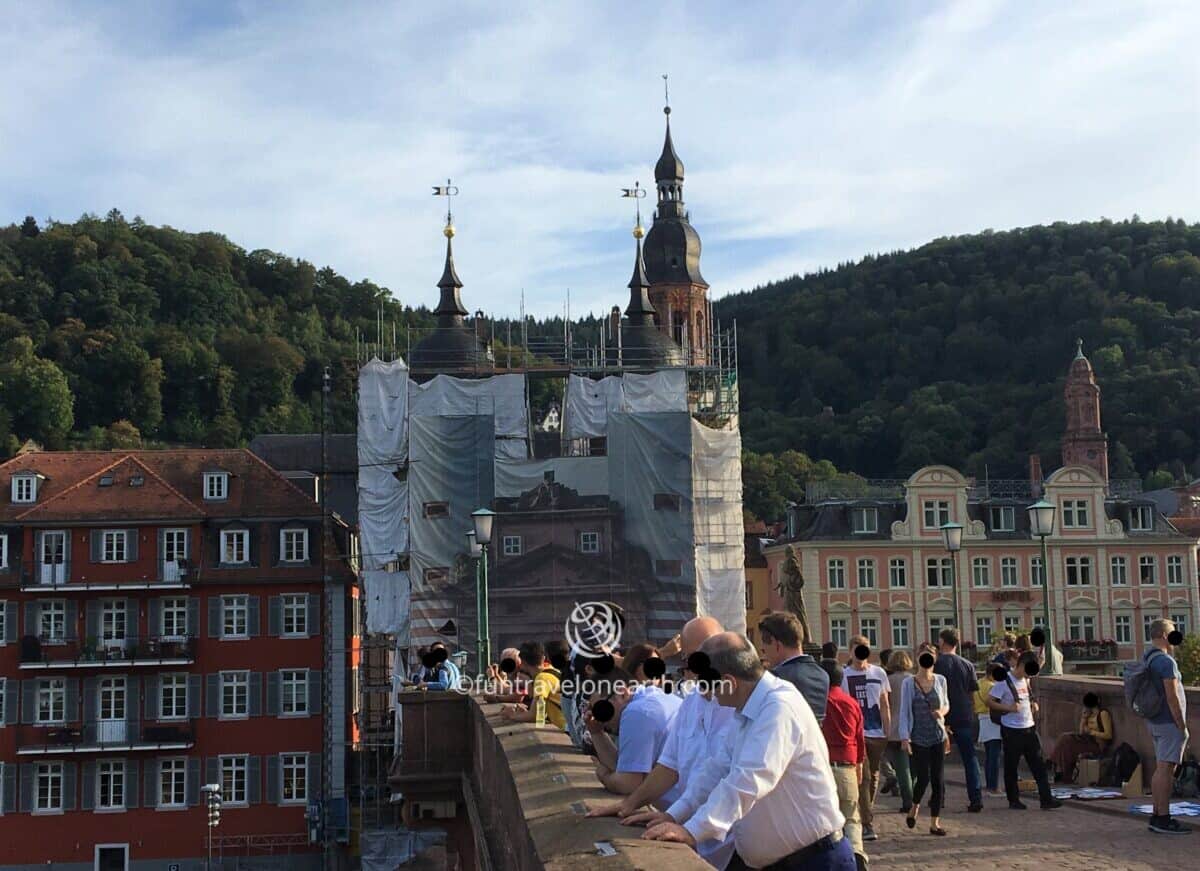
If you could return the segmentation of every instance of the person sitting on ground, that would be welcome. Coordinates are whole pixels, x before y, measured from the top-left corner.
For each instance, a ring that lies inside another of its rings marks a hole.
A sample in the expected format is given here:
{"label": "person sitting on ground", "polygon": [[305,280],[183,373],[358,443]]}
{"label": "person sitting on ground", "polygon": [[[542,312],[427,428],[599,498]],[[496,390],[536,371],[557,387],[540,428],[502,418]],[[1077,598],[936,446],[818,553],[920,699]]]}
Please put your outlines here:
{"label": "person sitting on ground", "polygon": [[1001,728],[1005,790],[1010,809],[1023,810],[1027,807],[1021,802],[1018,784],[1018,766],[1023,756],[1036,781],[1042,810],[1050,810],[1062,807],[1062,802],[1055,798],[1051,792],[1040,742],[1035,723],[1038,707],[1031,697],[1029,682],[1039,671],[1036,654],[1029,650],[1020,656],[1014,669],[992,687],[987,702],[990,709],[1002,713]]}
{"label": "person sitting on ground", "polygon": [[840,811],[845,819],[843,834],[850,840],[859,868],[866,868],[867,858],[863,845],[861,823],[858,805],[860,789],[867,757],[862,714],[859,704],[842,689],[843,671],[835,659],[821,661],[820,666],[827,674],[829,682],[828,698],[821,727],[829,754],[830,763],[836,784]]}
{"label": "person sitting on ground", "polygon": [[585,722],[596,752],[595,765],[597,778],[611,792],[629,796],[640,786],[653,769],[664,747],[670,726],[682,703],[677,695],[667,693],[653,684],[640,684],[626,669],[615,667],[595,679],[589,699],[589,713]]}
{"label": "person sitting on ground", "polygon": [[947,677],[934,671],[936,658],[930,650],[919,653],[917,673],[906,678],[902,686],[899,716],[900,721],[899,732],[904,752],[911,756],[915,776],[912,805],[906,816],[906,824],[910,829],[914,827],[926,786],[931,788],[929,807],[930,815],[930,834],[944,836],[947,831],[940,826],[940,812],[944,804],[944,760],[946,753],[946,717],[951,711]]}
{"label": "person sitting on ground", "polygon": [[536,702],[539,698],[545,701],[546,721],[559,729],[565,729],[566,721],[563,713],[560,687],[562,675],[546,660],[544,647],[539,641],[525,641],[520,646],[520,672],[530,680],[530,704],[507,705],[500,711],[504,718],[514,722],[537,722]]}
{"label": "person sitting on ground", "polygon": [[1112,719],[1108,711],[1101,708],[1099,697],[1094,693],[1090,692],[1085,694],[1082,700],[1083,707],[1077,731],[1061,734],[1055,743],[1051,758],[1055,771],[1055,781],[1069,778],[1075,783],[1074,772],[1079,757],[1086,754],[1096,756],[1103,755],[1113,737]]}
{"label": "person sitting on ground", "polygon": [[[885,757],[892,767],[896,781],[895,790],[901,799],[901,812],[907,813],[912,805],[912,778],[909,754],[903,750],[899,733],[899,718],[892,716],[888,736],[888,743],[885,752]],[[913,663],[909,654],[903,650],[895,650],[889,658],[887,670],[890,693],[889,698],[900,699],[904,681],[908,678],[913,667]]]}
{"label": "person sitting on ground", "polygon": [[765,663],[774,675],[789,681],[801,692],[819,722],[824,718],[829,678],[826,670],[811,656],[803,653],[804,634],[801,622],[794,613],[783,611],[775,611],[762,616],[759,623],[759,630],[761,638],[760,652]]}

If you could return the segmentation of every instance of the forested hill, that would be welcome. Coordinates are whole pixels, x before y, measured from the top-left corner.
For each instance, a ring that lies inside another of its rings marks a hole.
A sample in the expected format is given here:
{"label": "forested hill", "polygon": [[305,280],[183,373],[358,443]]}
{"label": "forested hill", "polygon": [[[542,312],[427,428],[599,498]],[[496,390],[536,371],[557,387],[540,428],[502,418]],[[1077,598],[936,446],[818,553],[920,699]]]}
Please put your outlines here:
{"label": "forested hill", "polygon": [[716,303],[716,314],[724,323],[736,318],[739,337],[743,436],[749,450],[776,452],[792,447],[869,476],[903,475],[931,462],[949,463],[977,475],[1024,476],[1029,451],[1040,451],[1047,469],[1057,467],[1064,413],[1061,388],[1080,336],[1102,387],[1102,422],[1109,435],[1113,476],[1145,476],[1160,467],[1177,479],[1200,474],[1200,225],[1180,221],[1146,222],[1132,221],[1064,224],[941,239],[911,251],[888,254],[729,296]]}
{"label": "forested hill", "polygon": [[124,447],[145,439],[154,442],[234,446],[261,432],[313,432],[319,421],[322,365],[332,363],[334,382],[327,422],[333,431],[352,431],[355,422],[353,362],[357,329],[373,337],[381,305],[388,323],[430,322],[427,311],[400,310],[385,290],[365,280],[354,284],[334,272],[266,250],[247,252],[216,233],[191,234],[126,219],[115,209],[102,219],[86,216],[73,224],[55,223],[41,229],[33,219],[0,229],[0,453],[7,455],[17,439],[33,438],[47,446]]}

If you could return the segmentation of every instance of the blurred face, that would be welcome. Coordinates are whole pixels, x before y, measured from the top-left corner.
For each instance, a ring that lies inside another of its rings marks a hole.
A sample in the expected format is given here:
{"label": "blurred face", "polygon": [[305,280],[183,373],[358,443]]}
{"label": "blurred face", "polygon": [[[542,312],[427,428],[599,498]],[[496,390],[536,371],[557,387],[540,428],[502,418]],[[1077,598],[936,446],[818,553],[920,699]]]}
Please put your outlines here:
{"label": "blurred face", "polygon": [[772,637],[770,641],[766,640],[771,637],[764,633],[759,648],[762,660],[770,668],[775,667],[785,660],[786,657],[781,644]]}

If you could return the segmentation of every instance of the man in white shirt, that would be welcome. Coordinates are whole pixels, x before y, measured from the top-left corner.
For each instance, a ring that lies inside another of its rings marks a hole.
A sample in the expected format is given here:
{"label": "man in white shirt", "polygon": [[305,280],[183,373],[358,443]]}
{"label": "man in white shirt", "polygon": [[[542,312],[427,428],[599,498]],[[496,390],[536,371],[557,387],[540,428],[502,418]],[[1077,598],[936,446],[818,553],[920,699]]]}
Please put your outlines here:
{"label": "man in white shirt", "polygon": [[860,635],[852,639],[852,660],[843,669],[843,690],[858,702],[863,714],[864,732],[867,748],[867,765],[860,783],[859,805],[864,841],[874,841],[877,837],[873,828],[873,806],[877,795],[881,762],[887,746],[891,719],[890,702],[890,683],[886,672],[880,667],[869,662],[870,654],[869,639]]}
{"label": "man in white shirt", "polygon": [[837,791],[823,736],[812,710],[793,685],[766,672],[754,647],[746,638],[733,632],[711,637],[701,648],[711,661],[707,678],[720,705],[736,710],[734,726],[727,731],[719,753],[689,782],[687,790],[643,836],[648,839],[683,842],[695,847],[698,842],[733,837],[736,852],[727,866],[728,871],[765,867],[775,871],[855,871],[856,865],[850,843],[840,834],[845,820],[838,809]]}
{"label": "man in white shirt", "polygon": [[1062,806],[1062,802],[1052,797],[1040,742],[1035,725],[1036,703],[1031,700],[1028,678],[1038,674],[1039,666],[1035,653],[1027,652],[1020,657],[1016,665],[1006,679],[995,683],[989,692],[987,704],[991,710],[1002,712],[1001,725],[1005,787],[1010,809],[1023,810],[1027,808],[1020,800],[1018,785],[1018,766],[1023,755],[1037,784],[1042,810],[1051,810]]}
{"label": "man in white shirt", "polygon": [[[619,816],[624,824],[635,825],[644,822],[645,816],[636,812],[644,805],[653,804],[655,808],[665,809],[684,793],[691,778],[701,770],[707,760],[718,754],[723,738],[723,732],[734,722],[733,708],[724,707],[711,698],[711,693],[697,690],[686,696],[669,728],[666,742],[652,771],[632,794],[621,802],[594,809],[587,814],[591,817]],[[686,623],[680,636],[682,654],[686,660],[709,638],[724,631],[718,620],[710,617],[697,617]],[[702,858],[718,869],[724,868],[733,853],[732,838],[710,840],[699,843],[696,848]]]}
{"label": "man in white shirt", "polygon": [[[598,779],[611,792],[628,795],[636,790],[652,770],[665,744],[669,727],[681,705],[681,699],[675,694],[668,694],[656,686],[639,684],[633,676],[620,667],[596,680],[595,691],[589,700],[591,712],[585,722],[596,752],[595,766]],[[614,743],[609,730],[616,732],[618,736]],[[606,707],[608,716],[599,716]]]}

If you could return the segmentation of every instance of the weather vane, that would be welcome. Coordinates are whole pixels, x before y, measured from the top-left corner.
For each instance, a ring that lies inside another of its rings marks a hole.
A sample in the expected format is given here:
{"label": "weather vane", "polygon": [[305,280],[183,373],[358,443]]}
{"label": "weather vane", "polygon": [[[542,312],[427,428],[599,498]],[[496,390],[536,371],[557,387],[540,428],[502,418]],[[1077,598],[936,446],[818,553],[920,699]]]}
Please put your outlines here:
{"label": "weather vane", "polygon": [[646,196],[646,190],[640,188],[640,181],[635,181],[634,188],[622,188],[622,198],[635,198],[637,219],[634,231],[635,237],[640,239],[643,234],[643,230],[640,219],[640,200]]}
{"label": "weather vane", "polygon": [[452,228],[452,215],[450,205],[450,198],[459,194],[459,188],[451,183],[451,179],[448,178],[445,186],[433,186],[432,194],[435,196],[443,196],[447,197],[447,203],[446,226],[448,229]]}
{"label": "weather vane", "polygon": [[668,74],[663,74],[662,78],[664,82],[664,99],[665,103],[664,112],[668,117],[670,113],[669,88]]}

